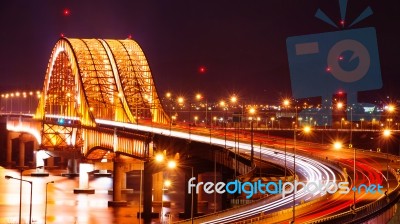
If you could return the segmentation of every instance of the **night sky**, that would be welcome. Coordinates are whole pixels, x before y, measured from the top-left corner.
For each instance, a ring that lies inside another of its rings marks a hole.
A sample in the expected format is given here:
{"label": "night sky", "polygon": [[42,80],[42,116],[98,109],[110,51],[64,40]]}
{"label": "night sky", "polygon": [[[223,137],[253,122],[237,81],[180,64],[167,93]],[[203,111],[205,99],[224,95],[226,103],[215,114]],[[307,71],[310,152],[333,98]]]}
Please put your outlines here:
{"label": "night sky", "polygon": [[[40,0],[30,1],[7,0],[1,2],[0,11],[0,72],[2,79],[0,90],[21,89],[41,89],[51,51],[62,32],[66,37],[77,38],[101,38],[124,39],[130,35],[142,48],[147,58],[159,93],[163,94],[168,91],[189,97],[198,91],[203,93],[207,99],[221,99],[235,93],[244,98],[259,102],[278,102],[282,97],[291,95],[291,87],[286,47],[286,37],[339,30],[314,17],[315,12],[320,7],[335,23],[339,24],[340,16],[338,0],[240,0],[205,0],[197,1],[181,0],[137,1],[133,0],[119,1],[92,0],[94,1]],[[400,47],[400,2],[393,0],[349,0],[346,18],[346,23],[351,23],[367,6],[371,6],[374,14],[351,28],[376,27],[383,82],[383,89],[363,95],[383,98],[387,95],[400,97],[399,55]],[[63,15],[65,9],[69,9],[69,15]],[[206,69],[204,73],[198,71],[202,66]]]}

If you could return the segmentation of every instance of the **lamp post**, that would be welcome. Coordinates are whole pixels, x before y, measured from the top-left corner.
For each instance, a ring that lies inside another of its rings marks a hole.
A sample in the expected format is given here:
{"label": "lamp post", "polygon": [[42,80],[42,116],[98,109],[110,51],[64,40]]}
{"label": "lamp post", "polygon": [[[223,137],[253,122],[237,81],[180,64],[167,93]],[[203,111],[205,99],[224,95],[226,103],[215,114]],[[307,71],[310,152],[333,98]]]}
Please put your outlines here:
{"label": "lamp post", "polygon": [[220,101],[220,103],[219,103],[222,108],[223,108],[224,112],[224,120],[223,118],[224,124],[223,122],[224,126],[224,132],[225,146],[225,150],[226,148],[227,135],[226,130],[226,117],[227,109],[225,101]]}
{"label": "lamp post", "polygon": [[[30,191],[30,207],[29,220],[29,224],[33,223],[32,222],[32,194],[33,186],[32,181],[24,180],[21,178],[17,178],[7,175],[6,174],[5,179],[11,179],[20,180],[21,183],[19,184],[22,186],[22,181],[29,183],[31,188]],[[22,188],[21,186],[20,189],[20,202],[19,219],[19,223],[21,223],[21,204],[22,192]],[[22,175],[22,171],[21,169],[21,173]]]}
{"label": "lamp post", "polygon": [[396,109],[396,107],[392,104],[390,104],[386,106],[386,110],[387,110],[389,114],[388,115],[387,124],[388,122],[387,126],[389,126],[386,128],[390,129],[391,127],[391,122],[394,120],[390,117],[388,116],[393,114],[391,113],[394,113]]}
{"label": "lamp post", "polygon": [[48,202],[47,197],[47,193],[48,195],[47,188],[49,183],[54,183],[54,181],[49,181],[51,182],[47,182],[46,185],[45,200],[45,214],[44,218],[45,220],[45,224],[47,223],[47,200]]}
{"label": "lamp post", "polygon": [[250,108],[249,112],[251,116],[250,118],[249,116],[251,131],[251,157],[250,159],[251,165],[253,168],[254,162],[254,138],[253,121],[253,115],[257,112],[256,111],[254,108]]}
{"label": "lamp post", "polygon": [[[235,146],[234,150],[235,158],[234,156],[235,161],[234,174],[235,179],[237,175],[238,162],[237,161],[237,154],[239,150],[240,137],[241,119],[242,121],[243,111],[243,106],[242,108],[242,113],[239,117],[239,125],[237,128],[237,124],[236,126],[235,121],[233,122],[235,129]],[[238,101],[238,99],[236,95],[232,95],[230,98],[230,103],[231,101],[232,105],[236,104]],[[237,145],[236,143],[237,141]]]}
{"label": "lamp post", "polygon": [[385,129],[383,132],[383,136],[385,137],[386,143],[386,175],[387,189],[387,193],[389,193],[389,181],[388,183],[389,179],[389,150],[388,152],[389,148],[389,139],[391,135],[391,130],[389,129]]}
{"label": "lamp post", "polygon": [[[285,138],[285,180],[286,182],[287,172],[287,153],[286,136]],[[283,102],[283,104],[285,108],[285,112],[287,113],[287,109],[290,104],[290,101],[287,99],[286,98]]]}

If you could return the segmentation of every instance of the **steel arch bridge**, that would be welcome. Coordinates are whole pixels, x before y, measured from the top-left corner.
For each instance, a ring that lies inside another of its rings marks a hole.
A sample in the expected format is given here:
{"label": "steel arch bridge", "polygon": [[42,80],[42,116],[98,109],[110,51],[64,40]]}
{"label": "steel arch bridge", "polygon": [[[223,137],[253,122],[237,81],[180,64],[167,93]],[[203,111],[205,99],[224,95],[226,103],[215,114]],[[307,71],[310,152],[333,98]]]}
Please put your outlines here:
{"label": "steel arch bridge", "polygon": [[[91,147],[87,144],[93,139],[103,140],[108,144],[117,140],[109,139],[116,134],[111,133],[105,134],[109,137],[102,137],[105,133],[95,133],[98,125],[96,120],[104,120],[128,123],[151,122],[167,124],[170,119],[164,111],[160,102],[146,57],[138,44],[132,39],[119,40],[105,39],[87,39],[61,38],[54,47],[47,67],[43,90],[35,116],[36,119],[42,120],[42,147],[57,149],[83,147]],[[102,144],[98,142],[93,146],[98,146]]]}

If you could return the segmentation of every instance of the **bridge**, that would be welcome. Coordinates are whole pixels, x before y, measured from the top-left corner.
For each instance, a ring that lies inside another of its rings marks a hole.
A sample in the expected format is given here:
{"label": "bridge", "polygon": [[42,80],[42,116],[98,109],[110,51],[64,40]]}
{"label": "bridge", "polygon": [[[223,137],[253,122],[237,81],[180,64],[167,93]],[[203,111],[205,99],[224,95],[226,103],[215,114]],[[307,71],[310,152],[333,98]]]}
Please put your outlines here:
{"label": "bridge", "polygon": [[[294,129],[294,141],[286,140],[280,142],[265,140],[265,135],[256,136],[250,131],[251,139],[242,137],[240,142],[228,134],[233,130],[225,130],[206,129],[197,127],[171,126],[172,120],[165,111],[156,90],[149,66],[144,54],[139,45],[132,39],[117,40],[61,38],[53,49],[46,72],[43,88],[38,95],[39,100],[34,114],[11,113],[3,115],[7,121],[8,136],[6,161],[9,165],[13,164],[12,139],[19,138],[19,150],[18,167],[26,166],[24,142],[33,141],[33,147],[36,152],[32,160],[38,168],[34,175],[45,175],[44,162],[47,158],[47,166],[51,166],[53,157],[59,157],[68,160],[68,176],[78,176],[78,162],[80,183],[74,193],[95,193],[88,183],[88,172],[95,170],[113,170],[113,200],[109,202],[109,206],[124,206],[128,203],[122,200],[121,194],[126,186],[125,172],[136,169],[144,172],[143,191],[143,213],[138,213],[147,221],[151,218],[152,204],[162,201],[163,166],[155,165],[154,156],[158,153],[181,160],[186,168],[185,182],[193,176],[200,178],[202,172],[211,172],[206,167],[215,162],[215,166],[225,167],[230,176],[238,177],[243,181],[254,176],[255,164],[270,167],[275,164],[287,164],[289,173],[288,178],[309,182],[349,180],[352,186],[363,183],[364,179],[372,179],[370,172],[380,173],[384,177],[384,170],[368,167],[362,162],[357,163],[357,171],[351,174],[351,163],[338,159],[332,160],[314,155],[323,152],[331,158],[335,157],[330,147],[320,145],[311,147],[304,143],[296,141],[296,135],[302,131]],[[261,223],[267,220],[282,221],[291,219],[291,213],[297,211],[305,217],[302,221],[328,219],[333,222],[337,220],[362,220],[371,219],[384,212],[386,219],[390,216],[386,211],[393,212],[393,208],[381,202],[386,199],[390,205],[397,202],[399,194],[394,165],[387,169],[392,178],[384,180],[379,175],[374,179],[383,183],[387,182],[386,191],[389,196],[383,199],[379,196],[369,197],[366,192],[362,195],[370,199],[358,201],[357,211],[345,212],[351,205],[351,197],[336,194],[330,195],[319,192],[310,193],[303,189],[287,197],[269,197],[258,202],[249,204],[236,210],[230,210],[195,219],[199,197],[185,194],[185,217],[200,223],[223,223],[254,219]],[[304,208],[313,204],[323,206],[333,205],[337,210],[315,216]],[[384,163],[388,158],[378,153],[361,152],[363,158],[377,158],[378,163]],[[259,142],[259,161],[254,161],[255,142]],[[220,173],[218,179],[226,182],[230,179]],[[352,151],[343,153],[347,161],[352,155]],[[391,156],[389,161],[398,161],[397,157]],[[350,180],[352,176],[357,177],[357,181]],[[296,206],[296,211],[291,209],[291,205]],[[201,159],[196,162],[193,157]]]}

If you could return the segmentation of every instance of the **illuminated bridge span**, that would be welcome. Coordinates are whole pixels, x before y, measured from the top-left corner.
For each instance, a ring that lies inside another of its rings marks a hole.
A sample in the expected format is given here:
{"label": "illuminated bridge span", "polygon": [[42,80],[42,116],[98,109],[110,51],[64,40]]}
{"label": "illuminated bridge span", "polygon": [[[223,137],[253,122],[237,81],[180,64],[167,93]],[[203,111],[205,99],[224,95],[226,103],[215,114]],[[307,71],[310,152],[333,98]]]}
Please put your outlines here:
{"label": "illuminated bridge span", "polygon": [[97,119],[130,123],[137,123],[141,120],[159,123],[169,123],[169,118],[163,109],[156,91],[148,63],[142,50],[136,42],[130,39],[122,40],[82,39],[61,38],[56,44],[52,52],[47,69],[42,95],[34,118],[43,120],[42,137],[42,147],[59,149],[71,147],[81,147],[83,143],[95,139],[103,139],[93,137],[98,131],[92,128],[97,126]]}

